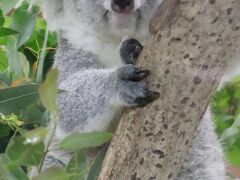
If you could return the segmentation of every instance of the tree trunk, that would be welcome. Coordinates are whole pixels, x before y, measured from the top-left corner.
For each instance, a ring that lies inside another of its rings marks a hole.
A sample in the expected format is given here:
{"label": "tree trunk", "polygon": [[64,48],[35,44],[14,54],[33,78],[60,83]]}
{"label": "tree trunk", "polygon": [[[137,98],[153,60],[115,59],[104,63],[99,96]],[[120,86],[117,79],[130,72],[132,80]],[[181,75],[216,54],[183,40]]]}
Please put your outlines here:
{"label": "tree trunk", "polygon": [[152,74],[147,81],[150,88],[159,91],[161,95],[159,99],[155,102],[142,109],[128,110],[123,114],[114,138],[111,143],[98,179],[101,180],[119,180],[140,179],[144,180],[153,179],[159,180],[176,179],[177,174],[181,167],[190,144],[197,127],[223,74],[227,61],[229,61],[236,50],[240,51],[240,11],[240,0],[165,0],[159,9],[157,15],[153,20],[150,28],[154,35],[145,49],[140,59],[140,66],[145,68],[151,70]]}

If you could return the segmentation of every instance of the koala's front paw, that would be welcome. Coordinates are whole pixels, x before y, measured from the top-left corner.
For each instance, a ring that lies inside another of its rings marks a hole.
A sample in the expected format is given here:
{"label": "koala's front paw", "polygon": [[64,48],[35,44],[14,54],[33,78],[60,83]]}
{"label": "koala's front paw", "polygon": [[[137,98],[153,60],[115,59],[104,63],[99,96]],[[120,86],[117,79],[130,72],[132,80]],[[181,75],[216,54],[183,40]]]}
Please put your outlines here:
{"label": "koala's front paw", "polygon": [[127,65],[120,67],[117,72],[117,73],[119,80],[117,84],[117,90],[119,94],[119,98],[124,103],[122,104],[130,107],[138,106],[136,107],[142,107],[152,102],[158,98],[159,97],[159,93],[148,90],[143,82],[141,82],[148,74],[149,76],[149,71],[147,70],[142,70],[132,65]]}
{"label": "koala's front paw", "polygon": [[121,45],[120,50],[120,55],[124,64],[135,64],[137,60],[143,49],[143,47],[139,41],[135,39],[126,39],[128,40],[124,40]]}

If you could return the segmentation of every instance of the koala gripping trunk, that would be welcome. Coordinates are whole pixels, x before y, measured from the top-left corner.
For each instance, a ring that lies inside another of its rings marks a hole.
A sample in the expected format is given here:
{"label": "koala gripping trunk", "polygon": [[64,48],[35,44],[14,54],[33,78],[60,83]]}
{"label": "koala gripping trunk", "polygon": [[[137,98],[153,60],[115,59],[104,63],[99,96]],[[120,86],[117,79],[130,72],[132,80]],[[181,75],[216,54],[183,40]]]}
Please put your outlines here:
{"label": "koala gripping trunk", "polygon": [[239,11],[240,7],[240,0],[207,0],[201,1],[193,0],[166,0],[159,9],[157,16],[152,20],[151,30],[154,34],[148,45],[144,50],[140,61],[140,65],[147,69],[150,69],[152,73],[148,80],[149,86],[154,89],[160,92],[160,98],[155,102],[143,109],[131,110],[124,112],[115,135],[111,143],[98,178],[100,180],[155,179],[159,180],[176,179],[178,172],[182,165],[195,131],[209,103],[211,96],[218,85],[223,74],[227,62],[235,53],[240,51],[240,15]]}

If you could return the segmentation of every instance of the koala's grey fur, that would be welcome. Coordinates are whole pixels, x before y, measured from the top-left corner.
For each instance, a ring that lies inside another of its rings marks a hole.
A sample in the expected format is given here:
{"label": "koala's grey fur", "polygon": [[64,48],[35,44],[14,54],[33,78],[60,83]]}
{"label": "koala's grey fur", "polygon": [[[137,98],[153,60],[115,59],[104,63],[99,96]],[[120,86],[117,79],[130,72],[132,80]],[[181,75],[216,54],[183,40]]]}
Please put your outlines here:
{"label": "koala's grey fur", "polygon": [[[161,0],[135,0],[135,4],[138,5],[136,12],[128,18],[126,24],[119,23],[115,16],[108,11],[110,0],[43,0],[43,9],[49,25],[58,32],[59,37],[58,48],[55,59],[54,66],[60,71],[59,84],[59,88],[68,91],[59,95],[58,100],[59,116],[60,118],[55,139],[55,143],[71,132],[75,131],[80,132],[87,132],[107,130],[114,117],[124,106],[131,107],[139,105],[139,97],[141,101],[146,98],[150,91],[147,90],[142,82],[129,81],[129,76],[133,76],[136,69],[133,65],[125,65],[121,58],[119,50],[119,45],[124,36],[132,37],[143,41],[149,35],[148,26],[150,20],[157,6],[163,1]],[[225,164],[222,150],[219,142],[214,130],[210,115],[210,111],[208,109],[198,129],[182,169],[177,180],[221,180],[225,179]],[[48,168],[52,164],[58,164],[60,165],[68,163],[70,155],[65,152],[57,150],[50,152],[44,166]],[[231,61],[235,63],[234,67],[240,67],[237,58]],[[228,72],[223,79],[228,80]],[[53,162],[53,157],[57,160]]]}

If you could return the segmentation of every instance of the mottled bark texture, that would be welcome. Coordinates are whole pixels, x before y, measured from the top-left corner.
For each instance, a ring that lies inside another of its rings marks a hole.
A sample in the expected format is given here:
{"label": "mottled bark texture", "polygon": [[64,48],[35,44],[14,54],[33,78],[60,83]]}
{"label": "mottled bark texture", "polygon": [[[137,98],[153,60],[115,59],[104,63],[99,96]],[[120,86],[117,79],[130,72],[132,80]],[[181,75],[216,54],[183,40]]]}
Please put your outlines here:
{"label": "mottled bark texture", "polygon": [[[151,88],[160,92],[162,96],[155,102],[142,109],[130,110],[124,113],[106,156],[101,172],[99,176],[99,180],[123,180],[136,179],[149,180],[153,179],[160,180],[175,179],[190,145],[195,131],[209,103],[211,96],[218,85],[224,71],[226,64],[231,58],[235,51],[239,51],[240,33],[240,0],[181,0],[176,3],[176,0],[166,0],[159,10],[159,13],[152,22],[151,27],[151,31],[155,34],[145,49],[140,60],[140,66],[151,70],[152,74],[148,79],[148,83]],[[168,17],[169,12],[173,12],[171,16],[171,22]]]}

